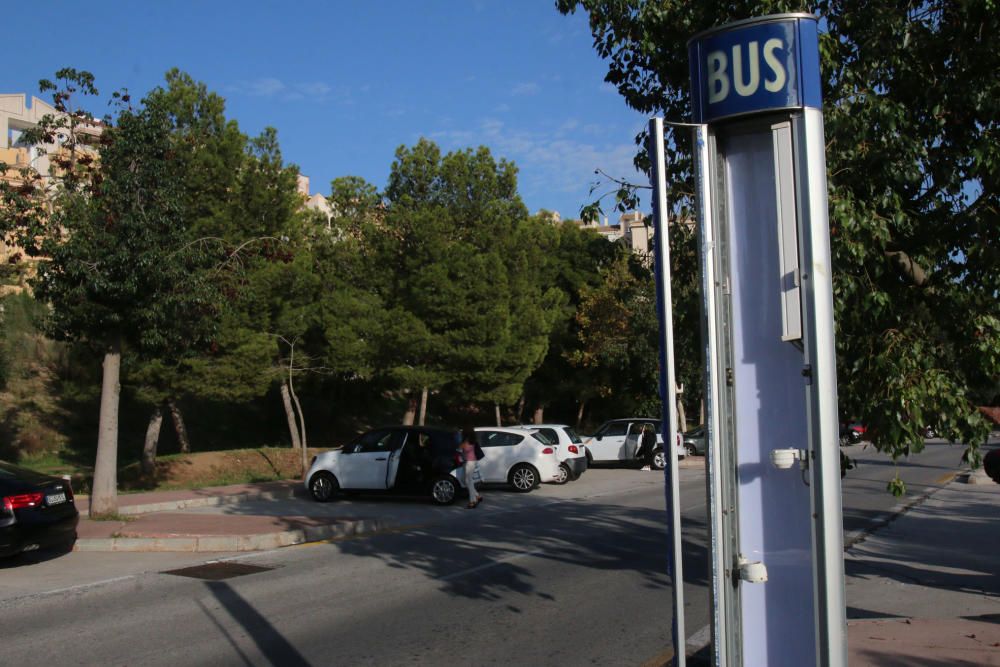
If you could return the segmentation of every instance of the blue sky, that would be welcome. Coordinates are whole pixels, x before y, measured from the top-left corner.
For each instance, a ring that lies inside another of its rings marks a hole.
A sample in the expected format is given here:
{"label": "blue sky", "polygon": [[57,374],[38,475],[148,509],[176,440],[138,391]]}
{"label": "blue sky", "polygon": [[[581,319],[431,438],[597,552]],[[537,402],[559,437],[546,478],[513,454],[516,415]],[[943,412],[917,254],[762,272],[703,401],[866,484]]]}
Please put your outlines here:
{"label": "blue sky", "polygon": [[[585,14],[562,16],[548,0],[316,2],[142,0],[133,2],[73,3],[55,1],[38,4],[5,29],[5,67],[0,79],[0,92],[37,93],[37,81],[66,65],[93,72],[102,95],[124,86],[138,95],[163,82],[163,72],[176,65],[227,98],[227,112],[250,135],[269,125],[277,128],[284,156],[311,178],[313,192],[328,193],[331,178],[358,174],[382,188],[397,147],[427,136],[447,151],[483,145],[518,164],[521,195],[532,212],[542,208],[558,210],[564,217],[575,217],[587,199],[595,168],[642,182],[631,166],[634,136],[645,126],[645,117],[630,109],[603,79],[606,67],[594,52]],[[100,101],[92,110],[97,116],[107,112]]]}

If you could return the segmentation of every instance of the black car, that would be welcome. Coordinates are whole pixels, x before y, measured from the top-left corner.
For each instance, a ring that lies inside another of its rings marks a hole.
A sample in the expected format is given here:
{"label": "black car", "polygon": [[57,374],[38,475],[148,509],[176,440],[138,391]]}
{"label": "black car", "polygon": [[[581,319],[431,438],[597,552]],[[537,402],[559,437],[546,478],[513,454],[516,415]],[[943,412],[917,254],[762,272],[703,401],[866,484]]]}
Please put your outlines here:
{"label": "black car", "polygon": [[0,461],[0,557],[14,556],[24,551],[56,546],[69,546],[75,541],[79,515],[75,505],[70,483],[63,479],[42,474]]}

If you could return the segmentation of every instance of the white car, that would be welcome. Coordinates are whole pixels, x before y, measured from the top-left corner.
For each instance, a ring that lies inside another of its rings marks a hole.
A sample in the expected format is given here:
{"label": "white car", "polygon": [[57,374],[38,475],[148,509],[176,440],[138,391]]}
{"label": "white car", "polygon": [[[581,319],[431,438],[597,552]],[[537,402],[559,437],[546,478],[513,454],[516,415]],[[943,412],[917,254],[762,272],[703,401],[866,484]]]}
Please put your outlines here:
{"label": "white car", "polygon": [[549,443],[555,446],[557,457],[560,463],[560,475],[553,483],[563,484],[568,481],[578,479],[587,468],[587,461],[586,448],[582,440],[572,427],[564,424],[526,424],[517,426],[543,438]]}
{"label": "white car", "polygon": [[429,495],[437,504],[451,504],[458,495],[461,461],[457,451],[460,435],[457,430],[429,427],[407,426],[390,426],[371,430],[358,436],[344,447],[319,454],[314,459],[305,479],[306,488],[316,501],[325,502],[335,499],[341,490],[390,493],[409,495]]}
{"label": "white car", "polygon": [[[640,436],[644,425],[652,425],[656,434],[656,441],[651,460],[651,467],[657,470],[662,470],[666,467],[667,461],[661,430],[661,420],[652,418],[627,418],[610,420],[601,425],[594,435],[584,441],[587,448],[588,463],[629,462],[636,462]],[[678,433],[678,448],[680,448],[680,437]]]}
{"label": "white car", "polygon": [[[475,429],[479,443],[485,456],[479,463],[483,483],[506,483],[519,492],[528,492],[535,488],[542,482],[551,482],[556,480],[560,473],[559,461],[553,446],[541,441],[525,430],[511,427],[480,427]],[[457,477],[464,487],[464,474],[459,473]]]}

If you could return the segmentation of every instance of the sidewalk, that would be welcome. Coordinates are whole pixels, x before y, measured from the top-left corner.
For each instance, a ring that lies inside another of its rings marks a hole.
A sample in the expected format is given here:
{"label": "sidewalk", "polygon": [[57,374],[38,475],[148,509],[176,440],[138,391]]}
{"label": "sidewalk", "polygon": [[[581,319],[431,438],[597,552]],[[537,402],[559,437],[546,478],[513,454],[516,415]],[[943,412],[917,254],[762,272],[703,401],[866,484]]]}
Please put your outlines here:
{"label": "sidewalk", "polygon": [[[316,504],[314,514],[276,514],[272,512],[254,513],[247,508],[262,501],[306,500],[306,493],[300,481],[288,481],[212,487],[194,490],[166,491],[119,495],[119,513],[124,520],[90,520],[89,515],[89,497],[78,495],[77,504],[81,514],[75,551],[121,551],[226,552],[263,550],[307,542],[366,534],[389,527],[384,519],[350,516],[331,516],[327,507]],[[203,508],[228,507],[233,511],[218,513],[198,512]],[[314,505],[296,502],[293,507],[299,512]]]}
{"label": "sidewalk", "polygon": [[918,505],[847,550],[845,556],[849,665],[858,666],[900,667],[904,665],[921,667],[1000,666],[1000,484],[975,485],[954,481]]}

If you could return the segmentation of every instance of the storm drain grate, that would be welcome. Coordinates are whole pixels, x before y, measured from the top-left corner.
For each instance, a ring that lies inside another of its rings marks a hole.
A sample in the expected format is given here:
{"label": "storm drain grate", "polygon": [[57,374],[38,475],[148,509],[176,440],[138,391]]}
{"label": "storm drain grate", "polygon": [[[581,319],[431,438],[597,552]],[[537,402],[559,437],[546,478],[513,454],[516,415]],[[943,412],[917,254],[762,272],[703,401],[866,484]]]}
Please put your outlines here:
{"label": "storm drain grate", "polygon": [[265,567],[236,562],[223,561],[221,562],[214,562],[162,572],[164,574],[188,577],[213,581],[218,581],[245,575],[268,571],[274,569],[273,567]]}

